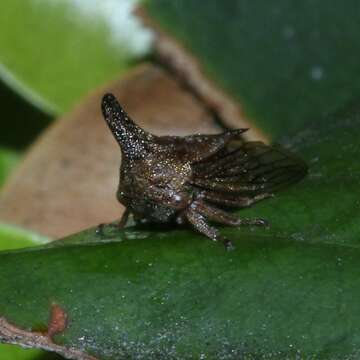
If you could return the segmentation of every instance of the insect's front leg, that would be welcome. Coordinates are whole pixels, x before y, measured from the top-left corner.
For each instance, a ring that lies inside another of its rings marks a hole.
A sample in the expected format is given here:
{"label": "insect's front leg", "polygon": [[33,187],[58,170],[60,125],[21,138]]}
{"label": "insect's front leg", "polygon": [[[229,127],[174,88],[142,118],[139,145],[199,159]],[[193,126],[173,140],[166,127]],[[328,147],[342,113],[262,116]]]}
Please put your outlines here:
{"label": "insect's front leg", "polygon": [[104,234],[104,227],[106,226],[112,228],[120,229],[124,228],[129,218],[130,212],[128,209],[129,208],[126,208],[118,223],[117,224],[113,223],[107,224],[102,223],[98,225],[96,229],[96,233],[101,236],[105,235]]}
{"label": "insect's front leg", "polygon": [[126,224],[128,221],[130,213],[130,210],[127,208],[126,208],[121,218],[120,219],[119,223],[117,225],[118,228],[120,229],[124,228]]}

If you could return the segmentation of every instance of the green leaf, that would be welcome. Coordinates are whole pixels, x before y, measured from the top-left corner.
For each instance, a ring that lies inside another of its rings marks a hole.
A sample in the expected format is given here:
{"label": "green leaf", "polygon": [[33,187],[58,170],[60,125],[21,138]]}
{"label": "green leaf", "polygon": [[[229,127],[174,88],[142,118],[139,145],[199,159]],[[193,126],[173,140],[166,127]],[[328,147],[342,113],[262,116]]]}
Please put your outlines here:
{"label": "green leaf", "polygon": [[6,360],[60,360],[65,359],[54,354],[47,352],[39,350],[27,349],[22,349],[14,345],[0,344],[0,358]]}
{"label": "green leaf", "polygon": [[11,360],[40,360],[39,356],[42,352],[38,350],[27,350],[21,349],[12,345],[8,345],[2,344],[0,346],[0,356],[2,359]]}
{"label": "green leaf", "polygon": [[360,44],[358,40],[360,8],[358,1],[335,2],[330,6],[327,0],[310,0],[291,2],[284,0],[273,2],[251,0],[233,1],[207,1],[205,6],[203,2],[190,0],[152,0],[145,3],[147,11],[161,26],[166,32],[180,41],[198,60],[206,74],[238,101],[248,118],[262,129],[275,138],[287,131],[300,130],[314,121],[325,121],[323,115],[332,113],[360,95],[360,85],[358,67],[358,55],[360,51]]}
{"label": "green leaf", "polygon": [[28,230],[25,230],[18,227],[6,224],[0,223],[0,249],[5,250],[22,248],[36,245],[43,244],[49,241],[49,239],[43,236],[34,233]]}
{"label": "green leaf", "polygon": [[[27,246],[32,246],[40,244],[45,242],[45,238],[36,235],[30,232],[11,226],[4,224],[0,224],[0,249],[10,249],[23,248]],[[35,350],[27,350],[21,349],[12,345],[0,344],[0,359],[23,360],[40,360],[39,356],[45,353],[43,351]],[[41,358],[44,360],[46,358]]]}
{"label": "green leaf", "polygon": [[288,142],[310,164],[310,173],[306,180],[274,198],[240,213],[244,216],[264,216],[272,223],[270,229],[241,228],[224,228],[223,232],[236,243],[236,250],[227,253],[221,244],[212,242],[186,229],[145,228],[131,227],[119,232],[110,227],[103,234],[90,230],[46,247],[0,253],[0,315],[23,330],[46,329],[51,304],[59,304],[69,316],[68,328],[53,338],[56,343],[77,348],[103,359],[135,358],[140,359],[200,359],[282,359],[286,358],[347,359],[357,358],[360,350],[360,319],[357,300],[360,294],[359,210],[360,204],[356,197],[360,174],[360,168],[356,160],[360,154],[360,112],[357,108],[329,119],[327,127],[313,125]]}
{"label": "green leaf", "polygon": [[113,78],[128,69],[132,60],[147,51],[149,40],[149,34],[144,32],[130,17],[130,10],[135,1],[109,2],[86,1],[28,0],[4,0],[1,7],[0,18],[0,77],[25,98],[50,113],[62,112],[72,106],[82,96],[94,88]]}
{"label": "green leaf", "polygon": [[12,151],[0,147],[0,189],[1,187],[5,181],[5,180],[9,174],[15,166],[18,160],[18,154]]}

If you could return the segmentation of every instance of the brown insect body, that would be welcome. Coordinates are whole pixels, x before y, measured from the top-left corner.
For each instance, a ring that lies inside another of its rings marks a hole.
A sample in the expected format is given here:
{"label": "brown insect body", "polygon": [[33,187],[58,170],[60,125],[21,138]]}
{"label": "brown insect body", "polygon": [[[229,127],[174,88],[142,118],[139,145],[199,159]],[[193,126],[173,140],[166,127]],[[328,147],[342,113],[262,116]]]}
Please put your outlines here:
{"label": "brown insect body", "polygon": [[266,225],[263,219],[240,219],[224,209],[230,207],[247,207],[258,201],[270,196],[273,191],[284,185],[301,179],[307,173],[307,168],[303,161],[281,148],[268,146],[260,142],[246,142],[241,139],[241,134],[248,129],[231,130],[215,135],[194,135],[182,137],[170,136],[156,136],[145,131],[136,125],[123,110],[113,95],[107,93],[102,100],[102,109],[104,117],[122,151],[122,162],[120,170],[120,180],[117,196],[118,200],[128,209],[120,224],[125,225],[129,213],[133,214],[135,221],[142,222],[169,223],[167,222],[189,223],[198,231],[213,240],[222,239],[228,247],[232,243],[220,236],[218,230],[208,224],[208,220],[227,225]]}

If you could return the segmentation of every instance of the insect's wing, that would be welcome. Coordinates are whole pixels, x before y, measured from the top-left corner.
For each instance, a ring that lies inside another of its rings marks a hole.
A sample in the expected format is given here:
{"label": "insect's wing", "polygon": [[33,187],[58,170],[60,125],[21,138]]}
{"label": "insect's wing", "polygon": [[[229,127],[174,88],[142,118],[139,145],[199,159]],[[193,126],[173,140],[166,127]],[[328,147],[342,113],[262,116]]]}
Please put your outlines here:
{"label": "insect's wing", "polygon": [[270,146],[260,142],[230,142],[216,153],[209,157],[192,165],[193,171],[193,176],[191,182],[194,187],[208,191],[208,193],[218,193],[225,197],[233,198],[245,196],[252,197],[264,193],[271,193],[287,185],[300,180],[307,174],[307,166],[299,157],[281,147],[276,145]]}
{"label": "insect's wing", "polygon": [[181,137],[175,136],[164,136],[156,138],[157,144],[165,146],[171,149],[171,151],[181,158],[183,160],[193,162],[198,162],[207,158],[221,151],[232,141],[241,141],[241,134],[248,130],[246,129],[234,129],[219,134],[207,135],[193,135]]}

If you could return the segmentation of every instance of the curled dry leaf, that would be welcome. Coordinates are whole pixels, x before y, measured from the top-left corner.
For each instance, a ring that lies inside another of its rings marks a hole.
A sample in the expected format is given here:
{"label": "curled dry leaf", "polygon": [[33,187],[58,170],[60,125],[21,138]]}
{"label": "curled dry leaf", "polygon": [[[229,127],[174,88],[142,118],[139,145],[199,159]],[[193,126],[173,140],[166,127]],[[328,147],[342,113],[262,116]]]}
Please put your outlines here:
{"label": "curled dry leaf", "polygon": [[62,237],[100,223],[112,221],[120,216],[123,211],[115,198],[120,158],[120,151],[107,128],[100,112],[100,99],[105,92],[111,92],[118,97],[126,110],[136,118],[141,126],[149,131],[159,135],[185,135],[193,133],[213,133],[222,131],[216,124],[212,112],[196,98],[188,90],[162,69],[152,65],[141,65],[125,77],[118,80],[106,87],[99,89],[87,98],[69,114],[56,122],[46,131],[32,147],[21,165],[7,183],[0,197],[0,221],[15,224],[54,238]]}

